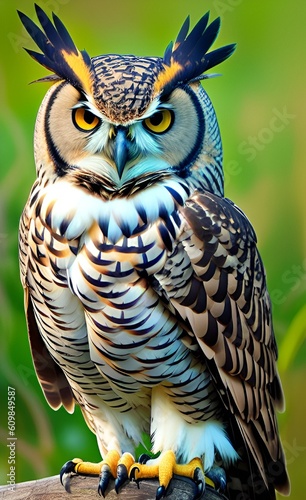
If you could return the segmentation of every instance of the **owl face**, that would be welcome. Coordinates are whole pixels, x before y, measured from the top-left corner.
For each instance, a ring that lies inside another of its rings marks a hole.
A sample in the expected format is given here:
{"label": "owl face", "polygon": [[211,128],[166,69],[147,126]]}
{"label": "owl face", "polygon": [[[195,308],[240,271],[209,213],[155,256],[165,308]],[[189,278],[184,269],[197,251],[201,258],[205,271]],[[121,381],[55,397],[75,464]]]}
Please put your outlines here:
{"label": "owl face", "polygon": [[208,26],[208,15],[204,16],[188,36],[189,20],[185,22],[174,45],[168,46],[163,58],[110,55],[101,56],[90,59],[87,53],[78,51],[60,20],[53,14],[54,26],[42,10],[36,7],[38,17],[44,29],[44,33],[24,14],[19,13],[23,23],[43,53],[28,51],[33,58],[54,72],[53,76],[45,78],[53,83],[42,104],[38,115],[35,136],[35,153],[38,172],[43,164],[49,178],[60,178],[73,172],[78,174],[80,184],[91,185],[91,191],[107,191],[112,197],[126,192],[123,187],[132,186],[141,179],[151,183],[168,176],[176,176],[183,178],[190,176],[201,178],[209,177],[209,170],[221,167],[221,143],[216,119],[210,100],[198,81],[207,76],[202,73],[226,58],[234,51],[232,45],[206,53],[217,35],[220,23],[218,19]]}
{"label": "owl face", "polygon": [[198,83],[175,89],[166,99],[154,98],[142,114],[126,122],[117,117],[110,117],[108,113],[99,109],[95,102],[91,102],[69,83],[63,82],[54,86],[41,107],[37,123],[36,134],[37,139],[45,134],[46,151],[38,150],[36,158],[38,165],[45,155],[49,156],[57,174],[61,176],[73,169],[85,170],[106,180],[115,186],[121,186],[126,182],[148,173],[173,171],[178,175],[184,176],[188,170],[195,162],[201,151],[205,129],[204,108],[200,105]]}

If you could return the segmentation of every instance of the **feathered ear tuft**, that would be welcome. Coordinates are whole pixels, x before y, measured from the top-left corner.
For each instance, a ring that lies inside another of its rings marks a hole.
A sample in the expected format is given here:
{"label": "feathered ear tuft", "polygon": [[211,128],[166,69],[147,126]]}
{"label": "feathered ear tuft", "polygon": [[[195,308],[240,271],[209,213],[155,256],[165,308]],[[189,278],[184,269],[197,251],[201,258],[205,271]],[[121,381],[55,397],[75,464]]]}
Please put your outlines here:
{"label": "feathered ear tuft", "polygon": [[160,73],[155,84],[155,92],[167,94],[177,85],[192,81],[194,81],[210,77],[202,73],[219,64],[229,57],[235,49],[236,45],[232,44],[228,45],[207,53],[217,37],[220,27],[220,18],[216,19],[208,26],[209,13],[206,13],[200,20],[188,35],[189,27],[189,16],[185,21],[178,35],[174,45],[171,42],[166,49],[163,59],[163,64],[164,68]]}
{"label": "feathered ear tuft", "polygon": [[[56,74],[59,79],[63,79],[69,82],[75,87],[89,95],[93,94],[93,79],[91,67],[91,60],[86,51],[79,51],[76,47],[66,28],[57,16],[53,13],[54,26],[46,14],[39,6],[35,4],[36,14],[44,32],[27,16],[21,12],[17,11],[23,25],[42,52],[40,53],[27,49],[25,49],[34,60]],[[40,79],[40,81],[53,81],[57,78],[53,76]]]}

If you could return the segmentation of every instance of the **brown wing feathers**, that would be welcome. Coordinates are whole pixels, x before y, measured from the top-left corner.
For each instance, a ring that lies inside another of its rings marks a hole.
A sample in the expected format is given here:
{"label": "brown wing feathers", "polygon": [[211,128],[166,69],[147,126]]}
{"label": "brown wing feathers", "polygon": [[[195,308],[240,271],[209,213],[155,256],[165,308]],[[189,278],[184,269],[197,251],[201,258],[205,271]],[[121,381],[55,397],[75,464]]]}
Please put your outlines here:
{"label": "brown wing feathers", "polygon": [[[276,366],[277,351],[272,325],[269,296],[266,289],[265,274],[256,246],[256,236],[248,220],[232,202],[207,193],[194,195],[181,211],[187,223],[186,231],[190,235],[184,241],[184,246],[190,258],[195,272],[191,282],[189,294],[176,305],[181,314],[187,317],[197,339],[208,360],[208,365],[222,400],[236,420],[235,429],[239,428],[252,462],[255,463],[269,489],[273,485],[283,492],[288,492],[288,480],[284,465],[284,456],[278,435],[275,408],[283,408],[283,395]],[[235,442],[234,434],[231,442]],[[199,288],[199,279],[202,284]]]}

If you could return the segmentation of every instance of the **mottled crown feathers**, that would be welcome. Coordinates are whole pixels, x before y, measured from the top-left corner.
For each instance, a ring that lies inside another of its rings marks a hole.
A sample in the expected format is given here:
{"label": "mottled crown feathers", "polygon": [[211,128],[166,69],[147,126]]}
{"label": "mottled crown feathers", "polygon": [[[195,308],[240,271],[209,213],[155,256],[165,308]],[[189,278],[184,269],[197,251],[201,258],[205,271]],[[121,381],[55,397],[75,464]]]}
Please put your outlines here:
{"label": "mottled crown feathers", "polygon": [[[161,60],[163,69],[158,74],[154,87],[154,94],[171,92],[177,85],[210,77],[204,74],[207,70],[221,63],[231,55],[235,48],[235,44],[227,45],[207,53],[217,37],[220,27],[220,18],[216,19],[208,26],[209,13],[206,13],[188,35],[190,21],[188,16],[178,34],[175,43],[171,42],[166,49],[164,55]],[[25,49],[36,61],[54,73],[54,75],[40,79],[39,81],[52,81],[60,79],[66,80],[75,87],[89,95],[93,93],[94,76],[91,59],[87,52],[78,50],[67,30],[59,18],[53,13],[53,24],[41,7],[35,4],[37,16],[43,31],[26,15],[18,11],[19,16],[25,28],[43,53]]]}

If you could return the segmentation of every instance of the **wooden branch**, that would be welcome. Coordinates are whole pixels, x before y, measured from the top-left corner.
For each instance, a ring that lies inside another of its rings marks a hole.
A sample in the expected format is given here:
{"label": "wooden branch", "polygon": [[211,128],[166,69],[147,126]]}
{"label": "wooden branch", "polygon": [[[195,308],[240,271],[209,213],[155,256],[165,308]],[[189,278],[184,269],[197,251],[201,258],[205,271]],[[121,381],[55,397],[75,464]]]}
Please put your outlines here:
{"label": "wooden branch", "polygon": [[[71,481],[71,494],[66,493],[59,479],[59,475],[38,480],[21,483],[11,486],[0,486],[0,499],[25,500],[31,499],[32,500],[83,500],[89,498],[101,499],[97,492],[98,482],[98,477],[90,477],[74,476]],[[123,487],[118,496],[113,489],[107,495],[106,500],[155,500],[158,484],[157,480],[144,480],[140,482],[140,487],[138,490],[136,483],[132,482]],[[178,478],[171,481],[166,498],[169,500],[192,500],[194,495],[194,485],[191,481]],[[227,500],[227,498],[211,488],[206,487],[205,491],[200,500]]]}

